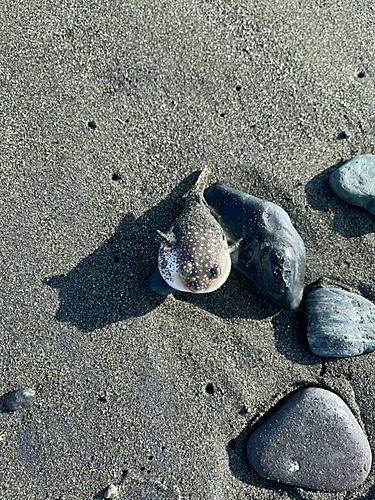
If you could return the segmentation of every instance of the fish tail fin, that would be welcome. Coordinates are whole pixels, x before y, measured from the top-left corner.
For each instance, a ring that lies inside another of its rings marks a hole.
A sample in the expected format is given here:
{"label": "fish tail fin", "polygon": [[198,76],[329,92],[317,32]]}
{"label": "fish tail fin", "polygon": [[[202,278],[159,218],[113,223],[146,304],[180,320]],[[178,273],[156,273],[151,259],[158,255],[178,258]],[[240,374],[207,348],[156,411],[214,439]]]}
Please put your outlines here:
{"label": "fish tail fin", "polygon": [[190,190],[182,197],[184,198],[198,198],[196,199],[201,200],[203,199],[203,195],[210,173],[208,167],[204,167],[202,171],[200,173],[197,179],[197,180]]}

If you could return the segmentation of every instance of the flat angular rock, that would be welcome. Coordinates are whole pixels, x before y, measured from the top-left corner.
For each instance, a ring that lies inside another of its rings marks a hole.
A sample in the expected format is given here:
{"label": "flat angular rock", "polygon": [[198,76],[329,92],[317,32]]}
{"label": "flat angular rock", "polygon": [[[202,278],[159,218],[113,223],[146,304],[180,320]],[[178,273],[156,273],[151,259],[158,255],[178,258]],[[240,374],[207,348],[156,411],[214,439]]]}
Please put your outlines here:
{"label": "flat angular rock", "polygon": [[329,180],[332,191],[340,198],[348,203],[367,209],[371,213],[375,215],[375,155],[361,155],[353,158],[340,167],[331,174]]}
{"label": "flat angular rock", "polygon": [[306,260],[304,243],[292,224],[288,215],[282,208],[272,203],[255,197],[230,187],[222,183],[217,183],[205,190],[205,197],[213,214],[223,228],[230,243],[243,238],[238,249],[231,254],[232,264],[234,271],[247,287],[254,289],[261,295],[285,309],[296,309],[302,300]]}
{"label": "flat angular rock", "polygon": [[306,302],[307,336],[310,350],[316,355],[326,357],[349,357],[375,351],[375,305],[368,300],[358,295],[336,288],[328,287],[326,288],[316,288],[307,295]]}
{"label": "flat angular rock", "polygon": [[11,411],[16,411],[32,404],[35,400],[35,390],[28,388],[22,388],[13,392],[8,395],[5,401],[7,408]]}
{"label": "flat angular rock", "polygon": [[371,467],[371,451],[367,438],[349,408],[339,396],[325,389],[312,387],[300,390],[294,394],[250,436],[247,446],[247,456],[250,464],[258,474],[268,479],[303,488],[324,491],[344,491],[354,489],[366,479]]}

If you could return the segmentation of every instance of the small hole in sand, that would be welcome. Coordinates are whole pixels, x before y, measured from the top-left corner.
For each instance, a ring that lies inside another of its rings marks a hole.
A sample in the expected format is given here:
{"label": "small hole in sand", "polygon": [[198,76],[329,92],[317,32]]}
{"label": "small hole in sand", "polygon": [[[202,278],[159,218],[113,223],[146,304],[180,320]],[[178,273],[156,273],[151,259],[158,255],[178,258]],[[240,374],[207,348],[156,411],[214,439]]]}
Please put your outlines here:
{"label": "small hole in sand", "polygon": [[208,383],[210,384],[207,384],[206,388],[206,392],[209,394],[213,394],[214,392],[214,387],[212,383]]}

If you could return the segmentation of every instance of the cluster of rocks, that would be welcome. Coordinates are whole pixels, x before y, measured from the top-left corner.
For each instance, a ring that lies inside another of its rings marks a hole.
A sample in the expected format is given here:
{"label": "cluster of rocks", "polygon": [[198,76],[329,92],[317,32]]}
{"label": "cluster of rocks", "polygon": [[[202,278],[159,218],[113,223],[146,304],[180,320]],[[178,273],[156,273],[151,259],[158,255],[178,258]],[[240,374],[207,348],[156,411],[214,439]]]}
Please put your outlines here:
{"label": "cluster of rocks", "polygon": [[[372,455],[367,437],[344,401],[332,391],[316,387],[308,387],[295,392],[253,431],[247,442],[247,456],[250,464],[260,476],[286,484],[320,491],[344,491],[354,489],[366,479],[371,467]],[[222,227],[229,242],[242,241],[231,255],[232,266],[235,273],[244,284],[283,308],[291,310],[298,308],[303,298],[306,258],[303,240],[293,226],[287,213],[278,206],[232,188],[222,183],[217,183],[205,190],[205,198],[213,215]],[[349,357],[375,351],[375,305],[359,295],[336,287],[316,287],[306,295],[307,342],[313,354],[323,357]],[[348,203],[367,209],[370,213],[375,214],[375,156],[367,155],[353,158],[330,175],[330,184],[334,193]],[[35,390],[24,387],[8,394],[4,401],[9,411],[16,411],[29,406],[35,401]],[[156,269],[148,281],[151,289],[162,295],[176,292],[161,277]],[[118,488],[112,484],[106,491],[104,498],[118,498]]]}
{"label": "cluster of rocks", "polygon": [[[309,489],[325,491],[344,491],[354,489],[365,480],[370,471],[372,458],[370,447],[366,436],[348,407],[339,396],[325,389],[315,387],[300,390],[295,393],[251,434],[247,446],[247,456],[250,464],[261,476],[284,483]],[[312,352],[318,356],[339,358],[355,356],[375,350],[375,305],[359,295],[336,287],[313,288],[308,294],[305,301],[308,345]],[[332,173],[329,180],[333,192],[343,200],[353,205],[367,209],[370,213],[375,214],[375,156],[367,155],[353,158]]]}
{"label": "cluster of rocks", "polygon": [[[342,491],[354,489],[365,480],[370,470],[372,457],[370,447],[366,436],[345,402],[336,393],[315,386],[297,391],[250,435],[247,446],[247,456],[250,464],[257,473],[265,478],[304,488],[325,491]],[[287,213],[277,205],[234,189],[222,183],[217,183],[205,190],[204,195],[212,213],[223,229],[229,243],[242,239],[240,245],[231,255],[233,271],[245,285],[285,309],[293,310],[300,306],[303,296],[306,259],[304,243],[292,224]],[[350,357],[375,350],[375,305],[361,296],[340,288],[328,287],[316,287],[306,295],[307,336],[310,349],[314,354],[324,357]],[[353,158],[330,175],[330,184],[333,192],[344,201],[366,209],[375,215],[375,156],[366,155]],[[162,296],[176,291],[164,282],[156,270],[148,281],[151,288]]]}

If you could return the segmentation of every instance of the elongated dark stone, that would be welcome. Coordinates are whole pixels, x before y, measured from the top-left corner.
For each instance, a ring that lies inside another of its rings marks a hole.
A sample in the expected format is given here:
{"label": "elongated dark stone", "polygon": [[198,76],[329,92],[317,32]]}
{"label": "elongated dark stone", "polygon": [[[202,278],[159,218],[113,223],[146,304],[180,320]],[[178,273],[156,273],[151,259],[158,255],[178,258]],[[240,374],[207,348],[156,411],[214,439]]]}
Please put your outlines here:
{"label": "elongated dark stone", "polygon": [[316,355],[326,357],[349,357],[375,351],[375,305],[368,300],[356,294],[336,288],[328,287],[326,288],[316,288],[307,295],[306,304],[307,336],[310,350]]}
{"label": "elongated dark stone", "polygon": [[255,290],[264,297],[271,300],[281,307],[287,309],[296,309],[300,304],[303,294],[305,268],[306,262],[304,242],[293,226],[287,213],[277,205],[250,195],[230,187],[222,183],[217,183],[205,190],[205,197],[213,214],[225,231],[228,240],[232,243],[243,237],[240,247],[231,254],[233,268],[235,273],[244,283],[248,287]]}
{"label": "elongated dark stone", "polygon": [[269,479],[303,488],[326,491],[342,491],[354,489],[366,479],[371,467],[372,456],[368,440],[349,408],[339,396],[330,391],[315,387],[311,387],[300,390],[294,394],[250,436],[247,446],[247,456],[250,464],[258,474]]}

